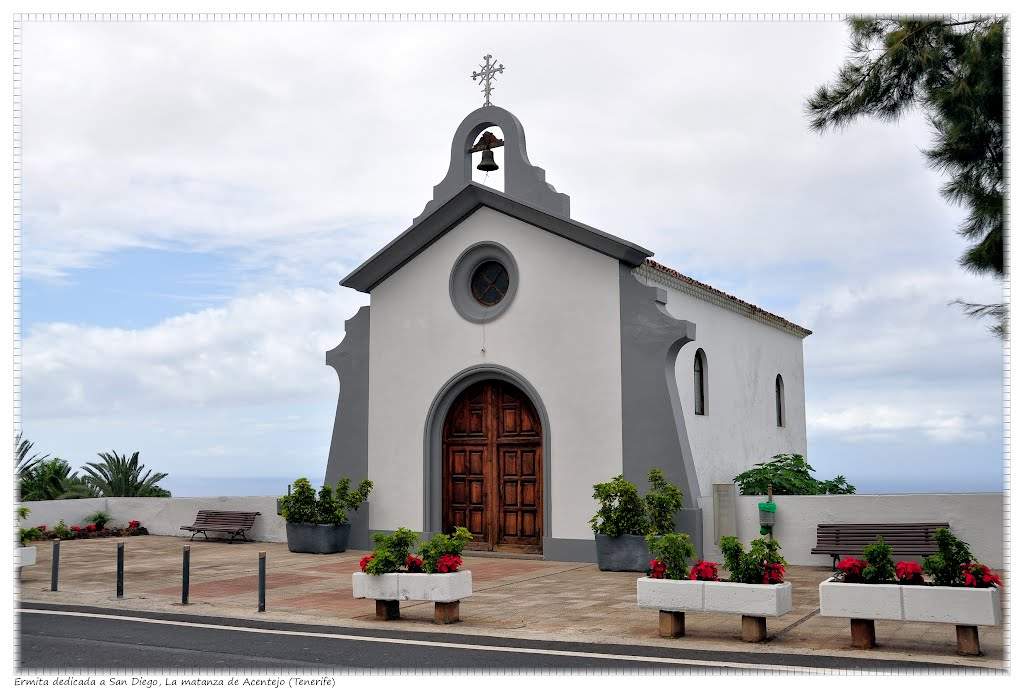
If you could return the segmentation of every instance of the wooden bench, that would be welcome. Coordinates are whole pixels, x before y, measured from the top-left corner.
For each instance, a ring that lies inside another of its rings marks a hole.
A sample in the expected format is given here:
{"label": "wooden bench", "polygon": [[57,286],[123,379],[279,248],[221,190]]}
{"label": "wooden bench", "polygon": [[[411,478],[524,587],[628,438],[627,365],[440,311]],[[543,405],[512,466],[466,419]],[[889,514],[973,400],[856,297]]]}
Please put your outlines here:
{"label": "wooden bench", "polygon": [[230,534],[230,541],[234,541],[236,537],[240,537],[244,541],[248,541],[244,533],[253,528],[255,518],[261,514],[256,512],[220,511],[214,510],[199,510],[194,523],[190,525],[182,525],[180,529],[193,532],[190,540],[200,533],[204,534],[204,539],[209,540],[208,531],[220,532]]}
{"label": "wooden bench", "polygon": [[925,556],[935,553],[937,549],[933,534],[940,528],[949,528],[949,523],[921,523],[879,524],[865,523],[863,524],[818,524],[817,529],[817,543],[811,550],[811,554],[827,554],[833,558],[833,567],[843,555],[862,556],[865,547],[873,543],[880,537],[892,548],[894,556]]}

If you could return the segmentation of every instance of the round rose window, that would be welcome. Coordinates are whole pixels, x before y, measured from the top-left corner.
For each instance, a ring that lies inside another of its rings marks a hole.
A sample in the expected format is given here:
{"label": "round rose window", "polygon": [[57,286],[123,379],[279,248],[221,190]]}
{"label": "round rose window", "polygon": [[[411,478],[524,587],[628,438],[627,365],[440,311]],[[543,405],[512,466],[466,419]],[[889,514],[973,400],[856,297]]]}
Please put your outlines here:
{"label": "round rose window", "polygon": [[473,296],[481,305],[489,307],[497,304],[504,298],[508,290],[510,281],[508,271],[499,261],[489,260],[478,265],[471,278],[471,289]]}

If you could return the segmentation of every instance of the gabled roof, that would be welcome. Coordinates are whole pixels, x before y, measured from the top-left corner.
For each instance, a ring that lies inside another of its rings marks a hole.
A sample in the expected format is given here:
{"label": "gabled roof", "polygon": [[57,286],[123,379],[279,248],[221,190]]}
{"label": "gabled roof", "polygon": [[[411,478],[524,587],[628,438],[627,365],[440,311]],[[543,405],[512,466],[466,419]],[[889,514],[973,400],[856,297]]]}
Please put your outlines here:
{"label": "gabled roof", "polygon": [[573,220],[556,216],[485,186],[475,183],[469,183],[441,206],[421,219],[363,263],[339,283],[362,292],[368,292],[468,216],[481,207],[487,207],[619,260],[632,267],[640,266],[653,253],[645,248]]}
{"label": "gabled roof", "polygon": [[812,334],[812,331],[786,319],[747,302],[650,259],[644,261],[644,267],[650,269],[675,281],[685,291],[694,292],[712,302],[752,318],[774,326],[798,336],[802,338]]}

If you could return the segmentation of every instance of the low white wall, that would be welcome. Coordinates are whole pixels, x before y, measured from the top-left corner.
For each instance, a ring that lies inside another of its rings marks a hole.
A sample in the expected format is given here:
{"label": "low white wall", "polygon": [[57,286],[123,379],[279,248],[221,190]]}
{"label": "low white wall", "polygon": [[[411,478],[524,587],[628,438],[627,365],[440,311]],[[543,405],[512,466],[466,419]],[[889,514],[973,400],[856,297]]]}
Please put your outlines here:
{"label": "low white wall", "polygon": [[[1000,493],[971,493],[967,494],[915,494],[804,496],[778,496],[774,499],[778,506],[773,534],[782,546],[784,556],[790,564],[831,566],[833,560],[827,555],[812,555],[810,551],[815,546],[817,525],[827,523],[883,523],[948,522],[954,535],[970,544],[972,551],[978,560],[998,569],[1004,568],[1004,495]],[[760,530],[757,503],[767,499],[763,496],[738,496],[737,501],[738,537],[745,543],[760,536]],[[705,510],[705,524],[711,526],[706,535],[705,557],[722,560],[716,543],[712,543],[714,510],[708,504]]]}
{"label": "low white wall", "polygon": [[261,512],[248,536],[252,540],[275,542],[286,542],[285,522],[276,512],[276,497],[270,496],[240,497],[227,496],[221,497],[169,498],[96,498],[72,500],[32,501],[22,503],[32,511],[25,524],[31,526],[45,524],[51,528],[62,518],[68,526],[82,524],[86,516],[101,510],[110,514],[114,523],[122,527],[133,519],[138,520],[153,535],[191,535],[178,527],[193,523],[199,509]]}

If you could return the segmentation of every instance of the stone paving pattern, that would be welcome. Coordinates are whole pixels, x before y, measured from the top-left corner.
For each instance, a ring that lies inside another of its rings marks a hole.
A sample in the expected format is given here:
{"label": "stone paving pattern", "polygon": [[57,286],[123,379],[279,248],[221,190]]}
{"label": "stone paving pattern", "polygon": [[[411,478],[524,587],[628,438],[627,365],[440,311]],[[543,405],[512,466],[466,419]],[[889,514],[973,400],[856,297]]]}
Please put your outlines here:
{"label": "stone paving pattern", "polygon": [[[740,615],[686,613],[686,637],[665,640],[658,636],[658,611],[637,608],[635,596],[636,573],[600,572],[594,564],[482,557],[466,553],[464,568],[472,571],[474,595],[461,603],[461,624],[433,625],[433,604],[425,602],[402,602],[400,621],[380,622],[374,618],[374,601],[352,598],[351,577],[365,551],[320,555],[290,553],[283,543],[229,543],[160,536],[137,536],[125,540],[125,597],[119,601],[115,595],[116,538],[68,541],[61,544],[59,592],[49,591],[51,543],[38,542],[38,565],[23,569],[19,598],[28,601],[100,606],[128,610],[187,612],[191,614],[347,626],[606,643],[622,643],[694,649],[819,654],[941,662],[992,668],[1004,668],[1004,627],[980,627],[983,658],[957,657],[953,625],[877,621],[878,648],[868,652],[850,649],[849,620],[818,616],[818,584],[831,574],[828,568],[791,566],[786,573],[793,586],[793,612],[778,618],[768,618],[769,643],[751,644],[740,641]],[[267,551],[267,613],[257,613],[257,567],[259,551]],[[186,542],[191,546],[190,599],[188,607],[181,607],[181,550]]]}

